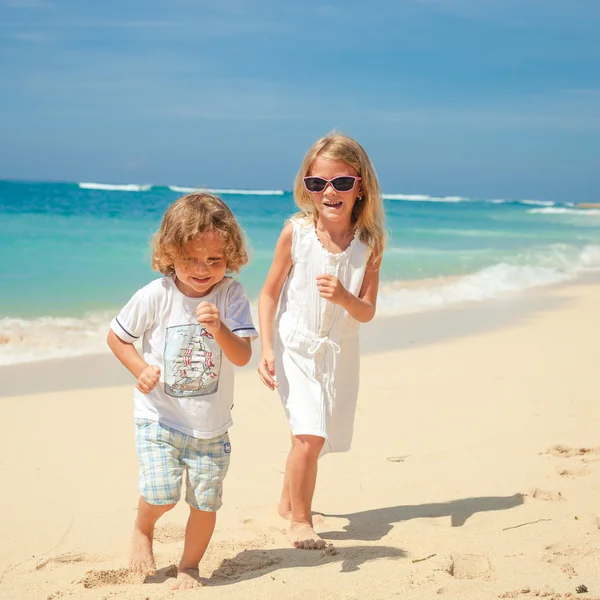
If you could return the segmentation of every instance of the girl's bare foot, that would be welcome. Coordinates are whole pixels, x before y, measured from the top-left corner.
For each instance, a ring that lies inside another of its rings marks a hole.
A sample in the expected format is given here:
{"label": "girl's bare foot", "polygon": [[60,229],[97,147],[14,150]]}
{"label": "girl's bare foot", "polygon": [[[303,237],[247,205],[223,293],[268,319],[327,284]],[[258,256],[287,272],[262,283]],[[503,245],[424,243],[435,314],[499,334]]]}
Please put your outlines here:
{"label": "girl's bare foot", "polygon": [[311,524],[307,523],[296,523],[292,522],[288,534],[290,541],[295,548],[310,550],[322,550],[326,548],[326,543],[314,530]]}
{"label": "girl's bare foot", "polygon": [[186,569],[179,568],[176,581],[172,586],[172,590],[181,590],[197,588],[202,586],[203,584],[200,578],[198,569],[194,569],[190,568]]}
{"label": "girl's bare foot", "polygon": [[284,519],[291,521],[292,513],[291,509],[291,505],[288,501],[280,500],[277,509],[280,516]]}
{"label": "girl's bare foot", "polygon": [[156,565],[152,548],[152,539],[145,535],[139,529],[134,528],[132,536],[131,554],[129,564],[129,571],[143,576],[154,576],[156,573]]}

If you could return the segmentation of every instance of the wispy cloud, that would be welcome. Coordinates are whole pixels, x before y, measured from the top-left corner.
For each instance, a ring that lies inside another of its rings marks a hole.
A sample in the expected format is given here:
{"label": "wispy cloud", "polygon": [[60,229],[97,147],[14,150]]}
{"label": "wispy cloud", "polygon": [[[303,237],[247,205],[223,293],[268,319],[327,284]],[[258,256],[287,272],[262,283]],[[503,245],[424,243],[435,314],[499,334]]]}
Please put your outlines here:
{"label": "wispy cloud", "polygon": [[55,6],[55,3],[49,0],[3,0],[2,5],[12,8],[51,8]]}
{"label": "wispy cloud", "polygon": [[188,22],[182,21],[139,21],[131,20],[129,21],[108,21],[104,22],[94,21],[66,21],[26,23],[19,21],[10,21],[0,22],[0,27],[21,27],[25,25],[32,25],[36,27],[55,29],[71,28],[82,29],[106,29],[129,28],[161,28],[190,27],[193,25]]}
{"label": "wispy cloud", "polygon": [[595,26],[592,22],[600,17],[600,5],[596,2],[590,2],[586,0],[572,0],[568,3],[563,0],[544,0],[544,2],[525,2],[521,0],[408,0],[414,4],[429,7],[435,11],[464,18],[489,22],[495,22],[500,25],[515,26],[534,26],[541,29],[558,26],[576,28],[589,28]]}
{"label": "wispy cloud", "polygon": [[42,32],[21,32],[19,33],[15,33],[10,36],[13,39],[33,44],[47,44],[53,41],[54,37]]}

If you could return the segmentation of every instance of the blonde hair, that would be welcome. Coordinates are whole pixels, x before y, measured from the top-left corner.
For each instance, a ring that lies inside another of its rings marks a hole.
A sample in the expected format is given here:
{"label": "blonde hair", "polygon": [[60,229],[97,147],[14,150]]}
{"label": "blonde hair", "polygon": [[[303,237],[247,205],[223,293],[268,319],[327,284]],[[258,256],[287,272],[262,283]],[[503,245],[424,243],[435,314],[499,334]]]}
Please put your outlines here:
{"label": "blonde hair", "polygon": [[227,272],[239,272],[240,268],[248,262],[248,258],[244,236],[240,227],[231,211],[220,198],[207,192],[195,192],[182,197],[169,206],[162,219],[160,227],[152,239],[152,268],[167,276],[175,272],[175,262],[185,256],[188,245],[198,237],[208,233],[214,233],[223,239]]}
{"label": "blonde hair", "polygon": [[357,199],[352,214],[352,222],[358,230],[362,241],[371,247],[372,251],[370,260],[372,264],[380,261],[385,245],[384,213],[381,192],[375,170],[366,152],[360,144],[351,138],[338,132],[334,131],[313,144],[306,154],[294,183],[294,196],[296,203],[301,210],[299,214],[314,224],[318,218],[318,212],[311,195],[304,187],[303,178],[309,175],[315,160],[319,157],[342,162],[354,168],[361,179],[362,197]]}

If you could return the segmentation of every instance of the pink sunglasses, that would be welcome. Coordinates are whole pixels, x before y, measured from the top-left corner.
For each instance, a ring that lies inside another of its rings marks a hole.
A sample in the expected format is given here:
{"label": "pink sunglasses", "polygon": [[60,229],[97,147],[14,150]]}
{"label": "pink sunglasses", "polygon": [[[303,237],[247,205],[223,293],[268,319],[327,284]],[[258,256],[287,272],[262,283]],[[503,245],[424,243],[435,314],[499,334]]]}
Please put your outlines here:
{"label": "pink sunglasses", "polygon": [[335,190],[339,192],[347,192],[353,189],[357,181],[361,180],[361,177],[353,176],[339,176],[329,180],[321,177],[313,176],[308,176],[303,178],[304,185],[307,191],[311,193],[318,193],[323,192],[329,183],[330,183]]}

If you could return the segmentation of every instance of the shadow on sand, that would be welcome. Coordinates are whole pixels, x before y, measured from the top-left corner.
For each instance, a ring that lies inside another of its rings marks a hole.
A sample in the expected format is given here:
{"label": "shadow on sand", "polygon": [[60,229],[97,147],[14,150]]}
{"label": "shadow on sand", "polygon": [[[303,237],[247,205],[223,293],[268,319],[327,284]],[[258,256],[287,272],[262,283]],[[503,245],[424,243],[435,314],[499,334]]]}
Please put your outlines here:
{"label": "shadow on sand", "polygon": [[405,505],[382,508],[347,514],[324,514],[325,517],[344,518],[349,520],[343,531],[318,532],[320,536],[327,540],[356,540],[373,541],[382,539],[392,528],[395,523],[406,521],[417,518],[434,518],[450,516],[452,527],[458,527],[463,525],[469,517],[478,512],[505,510],[521,505],[524,501],[524,496],[518,493],[507,497],[482,497],[461,499],[440,503],[434,503],[418,505]]}

